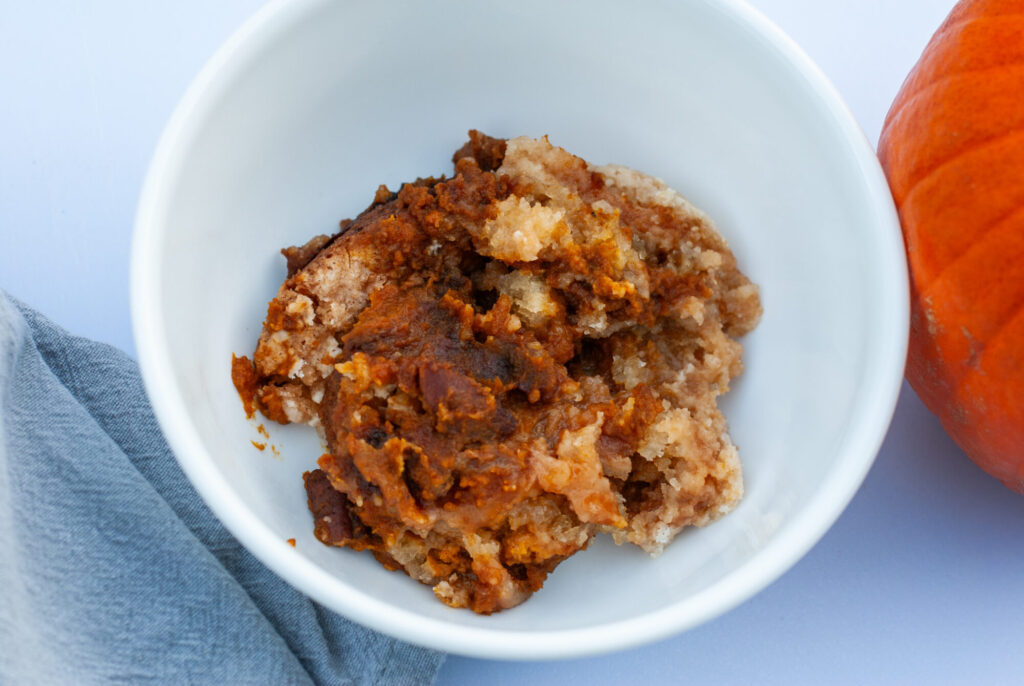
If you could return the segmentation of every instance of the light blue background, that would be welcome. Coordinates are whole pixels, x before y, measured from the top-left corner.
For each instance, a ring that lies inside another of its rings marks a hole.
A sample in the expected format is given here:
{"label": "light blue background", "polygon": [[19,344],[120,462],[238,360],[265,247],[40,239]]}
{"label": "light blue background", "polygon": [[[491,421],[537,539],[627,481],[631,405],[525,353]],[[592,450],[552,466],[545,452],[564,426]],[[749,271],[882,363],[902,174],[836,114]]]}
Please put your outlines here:
{"label": "light blue background", "polygon": [[[506,663],[451,657],[442,671],[439,684],[804,684],[1024,684],[1024,501],[976,469],[951,442],[909,389],[905,387],[891,430],[868,480],[840,520],[813,551],[775,584],[742,606],[702,627],[651,646],[598,658],[548,663]],[[257,0],[151,2],[47,0],[29,3],[0,0],[0,286],[74,331],[133,351],[128,308],[128,254],[135,202],[150,154],[173,106],[206,58],[261,3]],[[888,105],[927,39],[954,3],[948,0],[758,0],[753,3],[795,38],[836,84],[872,141],[876,139]]]}

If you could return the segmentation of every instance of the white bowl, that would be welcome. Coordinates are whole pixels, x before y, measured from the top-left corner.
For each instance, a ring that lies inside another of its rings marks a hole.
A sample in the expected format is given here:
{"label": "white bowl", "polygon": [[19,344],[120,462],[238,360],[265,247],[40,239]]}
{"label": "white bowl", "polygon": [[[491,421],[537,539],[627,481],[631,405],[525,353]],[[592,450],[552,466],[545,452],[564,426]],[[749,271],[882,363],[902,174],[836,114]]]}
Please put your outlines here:
{"label": "white bowl", "polygon": [[[584,655],[639,644],[694,626],[746,600],[793,565],[831,525],[863,481],[891,417],[901,380],[908,324],[905,263],[897,217],[873,152],[830,84],[796,46],[754,10],[737,0],[632,3],[606,2],[423,3],[412,0],[369,3],[298,0],[272,2],[235,34],[202,71],[175,112],[156,151],[138,209],[132,269],[134,327],[145,384],[166,437],[195,488],[232,533],[266,565],[310,597],[366,626],[432,648],[475,656],[533,659]],[[367,206],[377,185],[450,172],[450,156],[472,126],[497,136],[550,134],[551,141],[595,163],[621,163],[663,178],[715,218],[745,270],[762,288],[765,315],[758,329],[744,340],[746,370],[723,404],[745,467],[746,498],[734,512],[706,528],[684,532],[657,560],[603,539],[558,567],[541,591],[519,608],[485,617],[441,605],[427,587],[380,567],[370,555],[322,546],[314,537],[300,474],[314,465],[322,447],[310,428],[266,424],[279,455],[255,450],[256,423],[247,421],[229,378],[230,355],[252,351],[268,301],[285,275],[278,249],[326,232]]]}

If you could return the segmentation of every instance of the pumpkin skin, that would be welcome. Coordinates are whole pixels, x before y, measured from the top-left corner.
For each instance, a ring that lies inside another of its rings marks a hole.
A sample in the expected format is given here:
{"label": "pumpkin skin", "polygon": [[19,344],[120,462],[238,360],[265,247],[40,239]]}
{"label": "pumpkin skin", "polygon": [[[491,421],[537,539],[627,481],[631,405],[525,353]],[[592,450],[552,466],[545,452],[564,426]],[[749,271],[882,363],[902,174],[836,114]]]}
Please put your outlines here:
{"label": "pumpkin skin", "polygon": [[940,419],[947,432],[976,463],[1013,490],[1024,493],[1024,0],[961,0],[937,32],[902,87],[887,116],[879,143],[879,156],[888,177],[902,223],[911,279],[911,330],[906,375],[919,397]]}

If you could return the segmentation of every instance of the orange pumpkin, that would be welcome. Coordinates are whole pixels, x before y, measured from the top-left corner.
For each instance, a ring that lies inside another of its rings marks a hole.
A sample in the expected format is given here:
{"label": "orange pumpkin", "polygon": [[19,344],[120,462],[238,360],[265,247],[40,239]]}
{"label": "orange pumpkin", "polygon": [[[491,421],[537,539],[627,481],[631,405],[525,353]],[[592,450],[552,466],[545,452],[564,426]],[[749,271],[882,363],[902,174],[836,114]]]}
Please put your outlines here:
{"label": "orange pumpkin", "polygon": [[920,398],[941,420],[946,430],[974,461],[1009,487],[1024,494],[1024,0],[962,0],[930,42],[890,108],[879,143],[879,155],[888,176],[903,227],[911,276],[912,321],[907,377]]}

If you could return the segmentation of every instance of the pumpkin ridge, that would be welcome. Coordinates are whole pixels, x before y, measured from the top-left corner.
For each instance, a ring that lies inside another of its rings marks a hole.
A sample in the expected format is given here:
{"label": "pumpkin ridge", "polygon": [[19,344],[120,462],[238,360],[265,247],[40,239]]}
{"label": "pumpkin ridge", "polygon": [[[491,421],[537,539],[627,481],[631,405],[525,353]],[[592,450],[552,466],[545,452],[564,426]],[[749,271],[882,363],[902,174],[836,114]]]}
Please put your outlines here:
{"label": "pumpkin ridge", "polygon": [[944,168],[966,155],[991,146],[996,143],[1000,143],[1016,135],[1024,135],[1024,126],[1006,130],[994,136],[978,141],[968,148],[959,151],[955,154],[943,160],[924,172],[907,187],[904,193],[904,198],[908,197],[919,185]]}
{"label": "pumpkin ridge", "polygon": [[[1024,68],[1024,57],[1018,59],[1010,60],[999,64],[953,72],[949,72],[921,84],[910,93],[904,94],[896,110],[891,110],[887,115],[887,121],[892,122],[900,116],[906,108],[939,85],[943,85],[955,79],[967,76],[972,77],[991,71],[1001,71],[1018,67]],[[884,128],[889,128],[889,124]]]}
{"label": "pumpkin ridge", "polygon": [[1019,214],[1024,213],[1024,205],[1020,205],[995,219],[980,232],[973,237],[971,246],[958,254],[955,258],[947,263],[935,274],[929,280],[919,291],[922,296],[927,295],[932,287],[936,283],[963,259],[984,247],[980,244],[987,236],[1000,228],[1007,222],[1013,219]]}
{"label": "pumpkin ridge", "polygon": [[963,28],[972,24],[993,21],[995,16],[1000,21],[1005,19],[1020,18],[1024,18],[1024,12],[1012,12],[991,16],[965,16],[952,22],[944,22],[936,31],[922,52],[922,56],[930,50],[932,46],[948,39],[949,34],[955,30]]}
{"label": "pumpkin ridge", "polygon": [[[1024,11],[992,16],[985,15],[962,18],[952,23],[943,23],[922,52],[917,63],[901,84],[885,117],[880,138],[885,138],[895,119],[901,117],[907,107],[918,99],[923,93],[934,85],[962,75],[973,75],[1015,66],[1024,63],[1021,59],[1013,59],[996,65],[953,71],[955,65],[947,63],[940,66],[927,63],[929,53],[942,50],[941,45],[946,42],[958,42],[975,31],[979,33],[989,40],[1001,37],[997,30],[993,31],[989,29],[989,25],[1001,23],[1004,19],[1024,24]],[[920,80],[930,74],[927,81]],[[973,39],[978,40],[976,34]]]}
{"label": "pumpkin ridge", "polygon": [[[989,347],[996,343],[1004,332],[1010,329],[1024,313],[1024,300],[1020,300],[1014,307],[993,332],[982,341],[977,341],[982,345],[983,351],[976,357],[980,358],[984,353],[984,349]],[[957,383],[958,389],[967,375],[965,372]],[[970,366],[977,366],[977,361],[975,365],[967,364]]]}
{"label": "pumpkin ridge", "polygon": [[[918,60],[920,62],[933,46],[947,40],[955,34],[963,31],[966,27],[984,20],[984,17],[965,17],[953,22],[944,22],[929,41]],[[886,117],[886,122],[898,115],[906,105],[908,101],[912,99],[929,86],[933,81],[916,85],[913,90],[904,90],[919,73],[916,67],[906,77],[897,93],[894,104],[899,103],[900,107],[895,110],[890,109]],[[1002,16],[1017,18],[1024,18],[1024,13],[1014,13]]]}
{"label": "pumpkin ridge", "polygon": [[[880,135],[880,142],[885,140],[892,126],[912,101],[916,99],[923,91],[926,86],[920,86],[911,91],[904,91],[905,86],[910,82],[911,77],[909,75],[900,88],[893,103],[887,113],[884,122]],[[880,148],[885,146],[879,145]]]}

